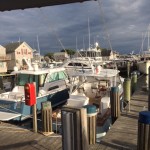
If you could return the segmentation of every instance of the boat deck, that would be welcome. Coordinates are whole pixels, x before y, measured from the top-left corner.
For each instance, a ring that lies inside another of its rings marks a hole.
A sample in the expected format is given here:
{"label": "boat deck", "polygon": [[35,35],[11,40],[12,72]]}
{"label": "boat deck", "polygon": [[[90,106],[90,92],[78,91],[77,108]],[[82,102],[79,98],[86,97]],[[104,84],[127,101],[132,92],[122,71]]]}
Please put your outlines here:
{"label": "boat deck", "polygon": [[[124,149],[131,150],[137,149],[137,132],[138,116],[139,112],[146,108],[147,108],[148,96],[148,92],[143,91],[142,92],[141,87],[144,82],[142,82],[144,77],[142,77],[138,83],[138,87],[139,87],[133,95],[131,99],[131,107],[130,112],[127,112],[127,114],[125,110],[122,114],[113,125],[101,142],[89,146],[89,150],[103,150]],[[5,150],[16,150],[14,149],[21,150],[27,150],[25,149],[32,150],[38,150],[36,149],[45,150],[61,150],[62,148],[62,138],[61,136],[57,134],[53,134],[48,136],[43,135],[43,134],[31,132],[30,130],[8,123],[1,122],[0,125],[0,136],[1,134],[0,143],[0,149]]]}

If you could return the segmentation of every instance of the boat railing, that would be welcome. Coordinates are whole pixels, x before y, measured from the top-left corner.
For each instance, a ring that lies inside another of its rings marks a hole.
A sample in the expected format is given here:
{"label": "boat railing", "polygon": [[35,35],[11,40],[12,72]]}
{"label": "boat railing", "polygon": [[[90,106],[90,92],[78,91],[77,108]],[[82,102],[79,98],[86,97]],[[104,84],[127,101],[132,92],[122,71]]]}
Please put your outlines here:
{"label": "boat railing", "polygon": [[9,100],[7,101],[11,101],[14,100],[12,101],[16,100],[18,101],[19,100],[23,100],[24,98],[24,97],[23,93],[11,92],[6,92],[8,93],[4,93],[0,94],[0,98],[3,98]]}

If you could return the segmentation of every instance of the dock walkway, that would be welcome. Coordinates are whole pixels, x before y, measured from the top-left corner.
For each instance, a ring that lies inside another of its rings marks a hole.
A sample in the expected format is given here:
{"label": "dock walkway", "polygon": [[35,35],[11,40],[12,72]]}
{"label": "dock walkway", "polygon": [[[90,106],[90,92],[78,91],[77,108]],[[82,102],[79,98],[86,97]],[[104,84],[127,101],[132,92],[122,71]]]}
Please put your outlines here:
{"label": "dock walkway", "polygon": [[116,121],[110,129],[106,135],[98,145],[98,143],[90,147],[90,149],[101,150],[136,150],[137,148],[137,143],[138,125],[138,120],[139,112],[142,111],[148,107],[148,92],[142,90],[142,86],[146,85],[145,84],[145,76],[139,77],[137,89],[131,98],[130,110],[131,111],[126,113],[126,109],[122,114]]}
{"label": "dock walkway", "polygon": [[3,121],[0,125],[0,150],[60,150],[62,149],[61,136],[56,134],[54,134],[50,136],[44,136],[43,134],[31,132],[30,130],[22,128],[22,127],[14,125],[7,123],[3,123]]}
{"label": "dock walkway", "polygon": [[[147,108],[148,102],[148,92],[142,91],[141,88],[144,83],[145,77],[143,76],[138,83],[138,88],[131,98],[131,107],[130,112],[126,112],[125,110],[122,114],[113,125],[105,136],[100,143],[98,143],[89,146],[89,150],[120,150],[124,149],[127,150],[136,150],[137,146],[137,134],[138,116],[139,112],[143,110],[143,108]],[[0,125],[0,150],[27,150],[25,149],[32,150],[62,150],[62,138],[60,135],[54,134],[50,136],[45,136],[39,133],[35,133],[30,131],[30,130],[8,123],[1,122]]]}

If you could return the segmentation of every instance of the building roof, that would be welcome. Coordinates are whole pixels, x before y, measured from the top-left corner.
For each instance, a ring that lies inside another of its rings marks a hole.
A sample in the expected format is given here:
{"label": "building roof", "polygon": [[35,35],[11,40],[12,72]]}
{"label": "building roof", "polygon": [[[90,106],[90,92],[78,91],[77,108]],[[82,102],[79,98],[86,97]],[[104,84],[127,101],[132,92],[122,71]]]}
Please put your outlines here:
{"label": "building roof", "polygon": [[1,48],[6,48],[4,46],[0,45]]}
{"label": "building roof", "polygon": [[66,4],[79,2],[90,1],[92,0],[21,0],[21,3],[20,0],[0,0],[0,11],[14,10],[19,9],[33,8],[38,7],[50,6],[57,5]]}
{"label": "building roof", "polygon": [[24,42],[16,42],[12,43],[9,43],[4,46],[6,49],[6,53],[10,53],[15,51],[15,49],[16,49]]}

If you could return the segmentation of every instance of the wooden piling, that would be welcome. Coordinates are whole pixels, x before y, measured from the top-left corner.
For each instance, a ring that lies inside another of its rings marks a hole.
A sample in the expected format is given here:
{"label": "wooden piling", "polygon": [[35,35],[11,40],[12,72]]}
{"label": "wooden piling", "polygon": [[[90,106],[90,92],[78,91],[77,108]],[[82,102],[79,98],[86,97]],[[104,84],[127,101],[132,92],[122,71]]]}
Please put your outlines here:
{"label": "wooden piling", "polygon": [[37,134],[37,112],[35,111],[37,111],[36,107],[37,108],[35,103],[32,107],[33,117],[33,132],[36,132]]}
{"label": "wooden piling", "polygon": [[53,133],[52,130],[52,111],[51,102],[43,102],[42,104],[41,102],[42,116],[42,130],[43,134],[49,134]]}
{"label": "wooden piling", "polygon": [[[37,133],[37,129],[38,131],[37,126],[37,108],[36,103],[32,106],[33,120],[33,132]],[[35,90],[35,96],[37,94],[36,87],[36,82],[34,82]]]}
{"label": "wooden piling", "polygon": [[123,86],[124,96],[124,100],[128,102],[131,100],[131,79],[130,78],[126,78],[124,81]]}
{"label": "wooden piling", "polygon": [[87,109],[87,125],[88,139],[90,145],[93,144],[97,143],[96,142],[96,117],[97,115],[96,110],[96,106],[94,105],[86,105],[83,107]]}
{"label": "wooden piling", "polygon": [[130,77],[130,68],[131,66],[129,60],[127,63],[127,77]]}
{"label": "wooden piling", "polygon": [[89,145],[88,143],[87,132],[87,113],[85,108],[75,108],[68,106],[64,106],[61,111],[62,127],[62,144],[63,150],[87,150]]}
{"label": "wooden piling", "polygon": [[117,87],[111,87],[110,96],[111,111],[112,125],[120,115],[120,103],[119,88]]}
{"label": "wooden piling", "polygon": [[131,80],[131,87],[132,95],[135,91],[137,86],[137,73],[135,71],[132,73]]}
{"label": "wooden piling", "polygon": [[138,141],[137,146],[137,150],[150,150],[150,111],[143,111],[139,113],[138,129],[138,134],[137,143]]}

